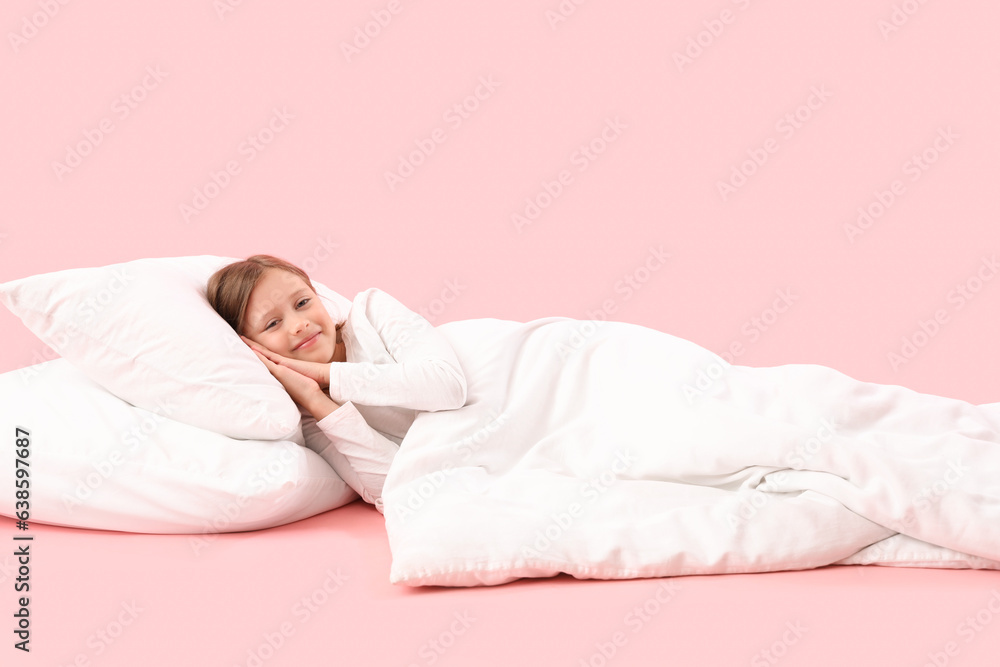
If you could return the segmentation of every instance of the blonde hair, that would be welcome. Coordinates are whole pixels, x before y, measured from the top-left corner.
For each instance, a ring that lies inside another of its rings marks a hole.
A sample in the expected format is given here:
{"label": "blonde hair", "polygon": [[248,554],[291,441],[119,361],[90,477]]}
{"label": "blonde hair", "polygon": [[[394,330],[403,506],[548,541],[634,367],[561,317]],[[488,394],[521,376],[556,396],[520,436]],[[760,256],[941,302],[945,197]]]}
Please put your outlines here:
{"label": "blonde hair", "polygon": [[244,260],[232,263],[221,268],[210,277],[207,284],[207,297],[210,304],[223,319],[240,335],[244,335],[244,329],[247,305],[251,292],[268,269],[278,269],[290,272],[302,279],[315,294],[316,292],[307,274],[299,267],[278,257],[264,254],[256,254]]}

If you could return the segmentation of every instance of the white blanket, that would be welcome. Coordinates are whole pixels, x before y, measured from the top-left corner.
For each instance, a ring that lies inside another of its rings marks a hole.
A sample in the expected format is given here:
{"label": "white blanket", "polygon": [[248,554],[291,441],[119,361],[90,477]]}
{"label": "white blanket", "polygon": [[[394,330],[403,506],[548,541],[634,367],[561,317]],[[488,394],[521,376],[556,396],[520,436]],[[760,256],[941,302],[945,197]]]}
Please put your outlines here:
{"label": "white blanket", "polygon": [[385,520],[392,554],[391,582],[412,585],[472,586],[501,584],[524,577],[548,577],[564,572],[576,577],[605,579],[804,569],[838,563],[998,569],[1000,562],[1000,403],[980,406],[895,386],[861,382],[825,366],[802,364],[757,368],[734,365],[690,341],[634,324],[551,317],[523,323],[487,318],[439,325],[460,359],[468,384],[468,403],[458,410],[419,413],[403,442],[383,487]]}

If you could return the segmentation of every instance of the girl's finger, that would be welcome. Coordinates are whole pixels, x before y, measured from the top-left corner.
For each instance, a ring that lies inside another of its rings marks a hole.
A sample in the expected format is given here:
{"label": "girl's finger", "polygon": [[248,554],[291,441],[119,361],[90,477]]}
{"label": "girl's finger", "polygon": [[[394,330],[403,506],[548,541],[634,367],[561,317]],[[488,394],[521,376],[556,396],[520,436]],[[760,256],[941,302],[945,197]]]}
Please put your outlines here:
{"label": "girl's finger", "polygon": [[256,355],[265,365],[269,369],[277,364],[275,364],[257,350],[253,350]]}
{"label": "girl's finger", "polygon": [[258,358],[260,358],[268,369],[276,378],[279,371],[285,373],[293,373],[298,375],[302,374],[291,368],[272,361],[262,354],[258,353]]}
{"label": "girl's finger", "polygon": [[258,352],[264,352],[265,350],[261,348],[258,344],[245,337],[241,335],[240,337],[253,351]]}
{"label": "girl's finger", "polygon": [[280,362],[282,358],[281,356],[265,348],[260,348],[255,346],[251,346],[251,349],[259,356],[267,359],[273,363],[280,365]]}

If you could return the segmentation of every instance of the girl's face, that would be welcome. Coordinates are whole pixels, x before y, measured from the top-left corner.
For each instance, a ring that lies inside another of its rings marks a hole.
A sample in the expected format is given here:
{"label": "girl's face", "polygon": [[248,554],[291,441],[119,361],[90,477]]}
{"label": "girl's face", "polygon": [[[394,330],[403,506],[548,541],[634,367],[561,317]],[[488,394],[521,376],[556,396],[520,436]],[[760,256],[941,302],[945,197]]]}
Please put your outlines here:
{"label": "girl's face", "polygon": [[285,270],[268,268],[250,294],[245,315],[244,335],[251,340],[283,356],[301,360],[328,363],[333,359],[337,335],[334,323],[318,297],[299,276]]}

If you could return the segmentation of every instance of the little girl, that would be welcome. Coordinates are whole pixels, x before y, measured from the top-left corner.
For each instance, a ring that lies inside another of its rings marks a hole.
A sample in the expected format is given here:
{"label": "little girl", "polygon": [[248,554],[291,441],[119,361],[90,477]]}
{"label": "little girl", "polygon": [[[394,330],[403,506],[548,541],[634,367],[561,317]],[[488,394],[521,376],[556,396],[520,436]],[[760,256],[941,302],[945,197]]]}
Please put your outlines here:
{"label": "little girl", "polygon": [[[256,255],[221,268],[208,280],[207,297],[213,308],[224,318],[287,391],[303,413],[303,431],[309,444],[317,425],[333,447],[319,447],[319,452],[363,499],[382,511],[381,490],[392,459],[419,410],[432,411],[463,407],[468,391],[460,363],[447,341],[424,319],[381,290],[372,288],[363,293],[364,312],[352,313],[341,322],[334,323],[305,272],[291,263],[271,255]],[[364,346],[356,337],[352,323],[374,328],[379,340],[368,337]]]}

